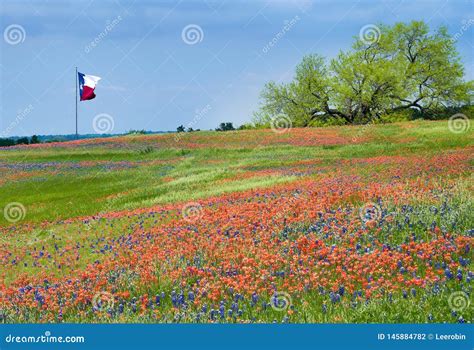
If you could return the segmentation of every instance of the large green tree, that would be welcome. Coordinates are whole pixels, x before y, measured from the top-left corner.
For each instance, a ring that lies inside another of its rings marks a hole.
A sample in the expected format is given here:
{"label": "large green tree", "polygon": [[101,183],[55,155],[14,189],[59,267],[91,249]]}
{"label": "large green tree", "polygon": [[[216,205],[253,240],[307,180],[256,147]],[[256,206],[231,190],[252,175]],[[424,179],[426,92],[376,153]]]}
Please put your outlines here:
{"label": "large green tree", "polygon": [[294,79],[289,83],[280,84],[273,82],[267,83],[261,94],[262,102],[261,108],[255,115],[256,122],[265,124],[278,115],[285,114],[291,119],[294,126],[306,126],[316,121],[343,123],[364,123],[376,119],[393,110],[416,109],[423,115],[428,115],[448,106],[456,106],[468,103],[472,95],[473,83],[463,81],[464,70],[452,39],[444,27],[439,28],[436,32],[430,32],[429,27],[423,22],[414,21],[408,24],[398,23],[392,26],[380,25],[371,41],[357,36],[351,50],[347,52],[342,52],[328,64],[324,58],[314,54],[305,56],[296,69]]}

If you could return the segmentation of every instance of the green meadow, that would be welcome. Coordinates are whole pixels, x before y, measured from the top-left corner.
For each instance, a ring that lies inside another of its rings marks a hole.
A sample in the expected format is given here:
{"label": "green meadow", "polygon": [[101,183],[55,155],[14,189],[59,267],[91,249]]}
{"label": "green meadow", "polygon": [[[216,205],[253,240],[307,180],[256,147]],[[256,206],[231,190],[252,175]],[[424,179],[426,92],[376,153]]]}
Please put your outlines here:
{"label": "green meadow", "polygon": [[[474,134],[470,128],[461,133],[450,132],[447,121],[416,121],[403,123],[299,129],[292,129],[282,134],[269,130],[257,130],[222,132],[200,132],[139,136],[135,135],[37,146],[0,148],[0,168],[2,172],[0,192],[1,207],[5,208],[10,203],[20,203],[24,208],[21,219],[16,221],[4,213],[0,218],[2,238],[0,245],[5,266],[0,270],[5,287],[15,283],[19,275],[33,278],[39,271],[57,279],[70,277],[69,271],[86,271],[98,258],[97,246],[121,239],[132,233],[151,230],[181,216],[180,210],[167,215],[133,214],[133,210],[178,204],[218,197],[222,195],[301,183],[351,177],[363,187],[378,183],[382,188],[397,182],[417,190],[417,180],[421,190],[428,184],[427,196],[408,195],[402,204],[387,200],[383,209],[392,221],[381,223],[378,230],[370,230],[357,242],[369,245],[379,239],[389,246],[398,247],[415,237],[422,242],[431,242],[434,238],[430,227],[438,227],[444,235],[448,230],[453,237],[472,237],[474,205],[472,198]],[[218,318],[218,322],[390,322],[413,323],[436,322],[472,322],[472,307],[455,312],[450,297],[456,292],[472,295],[472,280],[465,273],[472,274],[472,253],[458,252],[464,267],[461,284],[455,275],[442,283],[422,289],[407,290],[408,295],[387,293],[369,302],[344,297],[341,301],[331,302],[327,292],[310,291],[292,299],[290,312],[283,313],[267,305],[255,307],[247,298],[240,303],[239,318],[234,315]],[[69,309],[60,317],[46,319],[54,322],[204,322],[206,317],[198,307],[177,308],[168,297],[160,305],[159,317],[153,312],[137,313],[135,301],[144,295],[153,296],[159,292],[169,295],[178,287],[170,277],[159,275],[163,268],[157,267],[159,283],[138,287],[134,269],[126,267],[118,282],[111,283],[117,292],[126,287],[132,299],[123,305],[117,302],[106,312],[97,312],[92,309]],[[283,243],[290,243],[310,232],[313,222],[302,222],[275,233]],[[46,320],[40,307],[8,314],[7,322],[35,322]],[[59,251],[64,248],[80,245],[81,256],[75,261],[67,261],[70,270],[57,267],[63,258]],[[359,198],[350,196],[341,200],[334,212],[350,207],[352,216],[363,203]],[[54,255],[39,268],[35,264],[38,251],[50,251]],[[330,246],[340,245],[346,239],[336,235],[332,238],[316,232]],[[169,263],[168,269],[186,267],[186,261]],[[11,264],[12,257],[20,257],[22,264]]]}
{"label": "green meadow", "polygon": [[[98,212],[138,208],[159,204],[181,202],[214,196],[224,193],[268,186],[299,179],[304,175],[290,172],[301,161],[317,161],[312,173],[303,176],[316,177],[322,172],[328,172],[342,160],[384,156],[429,156],[452,150],[467,148],[466,152],[472,151],[473,131],[457,134],[450,132],[446,121],[418,121],[392,124],[307,129],[307,134],[317,139],[319,130],[333,133],[347,142],[340,144],[303,145],[297,146],[284,142],[291,139],[292,131],[279,135],[276,140],[264,141],[272,131],[238,131],[222,133],[210,132],[198,132],[183,134],[177,141],[174,134],[153,136],[124,136],[118,140],[105,139],[99,144],[78,144],[71,147],[60,144],[50,147],[38,148],[0,149],[0,159],[3,175],[0,196],[3,205],[12,202],[21,202],[27,209],[26,222],[54,221],[79,216],[92,215]],[[250,171],[275,171],[265,176],[238,177]],[[369,176],[372,169],[360,169]],[[4,217],[0,217],[0,224],[8,224]]]}

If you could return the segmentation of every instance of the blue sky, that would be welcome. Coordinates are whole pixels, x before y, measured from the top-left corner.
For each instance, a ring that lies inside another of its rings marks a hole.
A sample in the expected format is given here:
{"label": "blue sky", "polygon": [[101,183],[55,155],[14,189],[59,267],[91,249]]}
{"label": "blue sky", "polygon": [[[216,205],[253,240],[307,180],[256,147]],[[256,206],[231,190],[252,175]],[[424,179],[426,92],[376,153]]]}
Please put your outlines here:
{"label": "blue sky", "polygon": [[[259,102],[259,92],[268,80],[287,81],[291,79],[294,68],[304,54],[317,53],[332,59],[340,50],[347,50],[363,25],[424,19],[433,28],[446,24],[451,34],[459,36],[457,46],[466,68],[466,79],[474,79],[474,2],[466,0],[384,1],[301,0],[275,1],[149,1],[103,1],[97,0],[77,1],[41,0],[36,1],[2,0],[0,7],[1,28],[0,77],[0,136],[74,133],[75,103],[75,66],[81,72],[102,77],[96,90],[97,99],[79,103],[79,133],[94,133],[94,117],[107,113],[113,120],[113,134],[133,129],[174,130],[181,124],[203,129],[215,128],[221,121],[230,121],[237,125],[249,121]],[[189,37],[183,36],[183,29],[190,25]],[[275,44],[271,47],[267,46],[273,39]]]}

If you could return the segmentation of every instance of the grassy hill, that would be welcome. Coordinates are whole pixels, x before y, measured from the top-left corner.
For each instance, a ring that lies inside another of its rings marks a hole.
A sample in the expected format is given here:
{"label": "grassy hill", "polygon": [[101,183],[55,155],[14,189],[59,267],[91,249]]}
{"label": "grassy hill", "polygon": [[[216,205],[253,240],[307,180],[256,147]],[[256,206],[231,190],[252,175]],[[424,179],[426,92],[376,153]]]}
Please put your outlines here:
{"label": "grassy hill", "polygon": [[0,204],[5,213],[0,218],[1,303],[5,322],[273,322],[460,322],[472,319],[472,307],[460,307],[472,297],[473,204],[472,200],[473,132],[451,133],[446,121],[419,121],[396,124],[300,129],[286,131],[259,130],[128,136],[4,148],[0,148]]}
{"label": "grassy hill", "polygon": [[[145,136],[130,136],[18,147],[0,149],[0,166],[2,173],[0,194],[4,204],[11,202],[22,202],[28,209],[28,214],[23,222],[53,221],[83,215],[92,215],[105,210],[121,210],[202,198],[223,193],[268,186],[276,183],[293,181],[308,177],[317,177],[343,165],[345,161],[385,156],[425,157],[438,155],[444,152],[465,149],[468,153],[473,144],[473,133],[454,134],[448,130],[447,122],[416,122],[373,126],[296,129],[280,134],[267,130],[240,131],[223,133],[202,132]],[[5,218],[0,217],[0,223],[6,224]]]}

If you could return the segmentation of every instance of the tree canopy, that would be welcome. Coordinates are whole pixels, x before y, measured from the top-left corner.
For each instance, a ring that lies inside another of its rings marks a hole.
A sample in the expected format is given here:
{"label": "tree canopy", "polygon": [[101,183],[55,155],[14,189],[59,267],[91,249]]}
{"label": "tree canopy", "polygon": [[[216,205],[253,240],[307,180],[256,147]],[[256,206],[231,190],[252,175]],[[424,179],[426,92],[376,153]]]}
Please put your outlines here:
{"label": "tree canopy", "polygon": [[229,122],[222,122],[224,123],[220,123],[219,127],[214,130],[218,131],[230,131],[235,130],[233,123]]}
{"label": "tree canopy", "polygon": [[445,27],[438,28],[435,32],[431,32],[427,24],[421,21],[414,21],[410,23],[397,23],[392,26],[381,25],[376,27],[377,31],[371,38],[356,37],[351,50],[341,53],[335,58],[329,61],[316,54],[306,55],[297,66],[293,80],[288,83],[268,82],[261,93],[262,103],[254,118],[256,123],[265,124],[279,114],[287,115],[292,121],[293,126],[308,126],[316,121],[330,123],[365,123],[379,119],[385,114],[401,110],[413,109],[423,116],[428,118],[440,109],[465,105],[469,103],[473,94],[473,81],[464,81],[464,69],[452,38]]}

